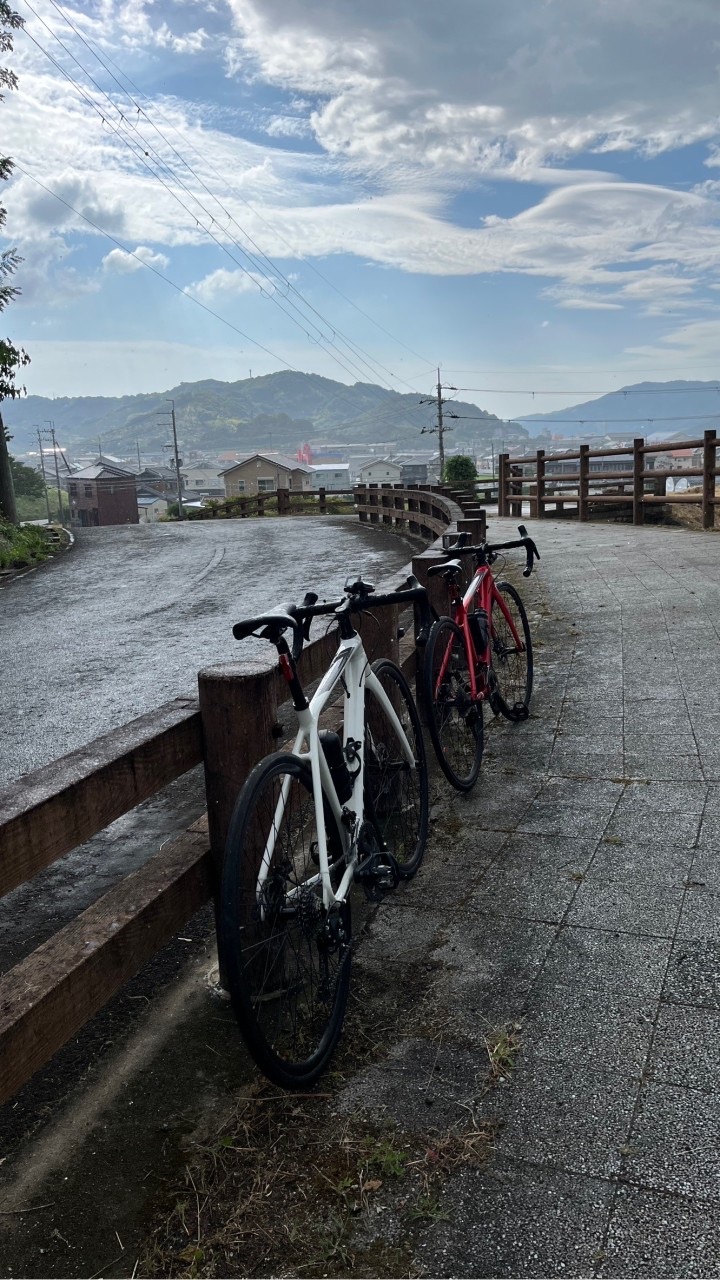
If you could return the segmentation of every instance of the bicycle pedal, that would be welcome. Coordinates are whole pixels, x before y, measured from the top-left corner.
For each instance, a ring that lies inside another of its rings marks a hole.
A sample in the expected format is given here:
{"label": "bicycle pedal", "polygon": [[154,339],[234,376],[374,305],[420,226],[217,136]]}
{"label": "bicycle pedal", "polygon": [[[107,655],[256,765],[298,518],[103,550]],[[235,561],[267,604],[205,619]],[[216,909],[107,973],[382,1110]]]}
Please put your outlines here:
{"label": "bicycle pedal", "polygon": [[400,879],[398,864],[394,856],[387,851],[377,851],[371,853],[356,866],[354,873],[354,881],[362,885],[367,899],[371,901],[379,901],[385,896],[396,888]]}
{"label": "bicycle pedal", "polygon": [[527,704],[523,703],[516,703],[513,708],[513,716],[518,721],[523,721],[528,719],[529,713],[529,708]]}

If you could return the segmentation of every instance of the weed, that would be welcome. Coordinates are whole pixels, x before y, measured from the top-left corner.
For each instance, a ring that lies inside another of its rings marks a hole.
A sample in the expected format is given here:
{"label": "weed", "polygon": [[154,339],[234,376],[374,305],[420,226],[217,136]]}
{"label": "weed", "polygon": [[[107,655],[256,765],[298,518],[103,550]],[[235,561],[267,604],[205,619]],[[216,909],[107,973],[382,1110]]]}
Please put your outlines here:
{"label": "weed", "polygon": [[435,1196],[429,1195],[422,1197],[410,1211],[408,1215],[410,1221],[426,1222],[431,1224],[445,1220],[449,1220],[450,1215],[441,1208],[439,1199]]}
{"label": "weed", "polygon": [[514,1068],[516,1058],[521,1046],[520,1034],[521,1030],[521,1025],[517,1023],[507,1023],[498,1028],[485,1038],[485,1042],[490,1066],[490,1077],[494,1081],[506,1078]]}

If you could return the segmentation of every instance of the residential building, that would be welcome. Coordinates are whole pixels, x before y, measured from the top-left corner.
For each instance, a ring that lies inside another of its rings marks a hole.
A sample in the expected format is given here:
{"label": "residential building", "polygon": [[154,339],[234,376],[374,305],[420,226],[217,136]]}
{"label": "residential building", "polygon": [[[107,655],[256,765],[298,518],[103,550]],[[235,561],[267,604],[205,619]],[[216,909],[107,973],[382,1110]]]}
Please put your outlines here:
{"label": "residential building", "polygon": [[314,489],[324,488],[330,490],[347,489],[351,487],[350,472],[350,465],[346,463],[331,463],[329,464],[313,464],[311,482]]}
{"label": "residential building", "polygon": [[670,449],[666,452],[653,455],[648,455],[647,459],[651,464],[654,455],[654,469],[659,471],[696,469],[702,467],[704,452],[702,448],[690,449]]}
{"label": "residential building", "polygon": [[213,467],[202,464],[181,469],[181,478],[183,482],[183,492],[190,498],[205,496],[216,497],[225,497],[225,488],[219,466]]}
{"label": "residential building", "polygon": [[154,466],[146,466],[137,476],[139,484],[148,485],[157,492],[170,496],[171,500],[177,500],[177,476],[174,468],[158,465]]}
{"label": "residential building", "polygon": [[372,484],[399,484],[402,480],[402,468],[400,464],[393,461],[388,457],[367,460],[356,472],[356,482],[361,485]]}
{"label": "residential building", "polygon": [[135,475],[131,472],[104,462],[86,467],[75,473],[67,480],[71,515],[71,524],[78,527],[105,526],[139,522],[137,499],[137,485]]}
{"label": "residential building", "polygon": [[168,506],[168,498],[164,495],[143,487],[142,491],[138,490],[137,497],[138,514],[140,523],[148,523],[155,522],[167,514]]}
{"label": "residential building", "polygon": [[298,492],[311,489],[312,470],[307,465],[281,455],[255,453],[237,462],[221,472],[226,497],[254,496],[260,493],[273,493],[280,489],[286,489]]}

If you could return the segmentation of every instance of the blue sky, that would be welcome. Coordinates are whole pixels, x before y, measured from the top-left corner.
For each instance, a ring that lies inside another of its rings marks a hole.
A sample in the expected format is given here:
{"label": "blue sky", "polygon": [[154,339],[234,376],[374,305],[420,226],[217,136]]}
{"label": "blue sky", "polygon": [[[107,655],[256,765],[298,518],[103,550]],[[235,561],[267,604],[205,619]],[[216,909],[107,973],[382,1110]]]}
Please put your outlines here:
{"label": "blue sky", "polygon": [[[29,350],[28,391],[49,395],[117,394],[164,389],[182,380],[239,378],[287,367],[426,393],[439,363],[444,381],[475,390],[466,397],[503,416],[564,406],[645,378],[717,378],[720,331],[720,6],[713,0],[516,0],[503,8],[488,0],[393,0],[88,0],[68,6],[52,0],[16,1],[27,24],[10,59],[21,85],[2,105],[3,137],[18,166],[3,194],[8,210],[7,236],[26,259],[16,279],[24,292],[5,317],[7,331]],[[532,402],[529,390],[558,393]]]}

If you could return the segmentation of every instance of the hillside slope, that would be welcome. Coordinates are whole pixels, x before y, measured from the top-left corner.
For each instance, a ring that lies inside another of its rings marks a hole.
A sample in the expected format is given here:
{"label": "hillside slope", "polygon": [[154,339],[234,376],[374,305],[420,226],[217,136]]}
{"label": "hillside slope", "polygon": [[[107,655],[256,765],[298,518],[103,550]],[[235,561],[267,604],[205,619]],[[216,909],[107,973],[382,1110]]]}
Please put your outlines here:
{"label": "hillside slope", "polygon": [[[95,447],[100,437],[104,451],[123,456],[134,452],[137,441],[142,451],[158,451],[169,437],[167,411],[169,398],[175,402],[179,438],[184,447],[210,451],[226,448],[247,448],[262,444],[276,448],[294,448],[304,439],[342,443],[372,443],[393,440],[407,448],[418,446],[421,428],[434,422],[433,405],[420,406],[421,394],[401,394],[368,383],[348,386],[317,375],[284,371],[231,383],[214,380],[186,383],[162,392],[113,398],[89,397],[50,399],[34,396],[8,403],[3,409],[8,427],[13,434],[13,452],[20,453],[36,444],[34,425],[52,419],[60,442],[71,450]],[[524,439],[528,433],[520,426],[511,427],[471,403],[453,402],[453,412],[472,415],[473,439]]]}
{"label": "hillside slope", "polygon": [[[533,433],[550,432],[574,436],[582,432],[583,426],[576,420],[584,419],[590,432],[597,434],[604,429],[627,430],[627,436],[652,434],[678,438],[702,436],[704,429],[720,427],[720,383],[683,380],[665,382],[643,382],[626,386],[596,399],[558,410],[521,416],[517,419]],[[567,431],[561,431],[564,422],[568,422]]]}

